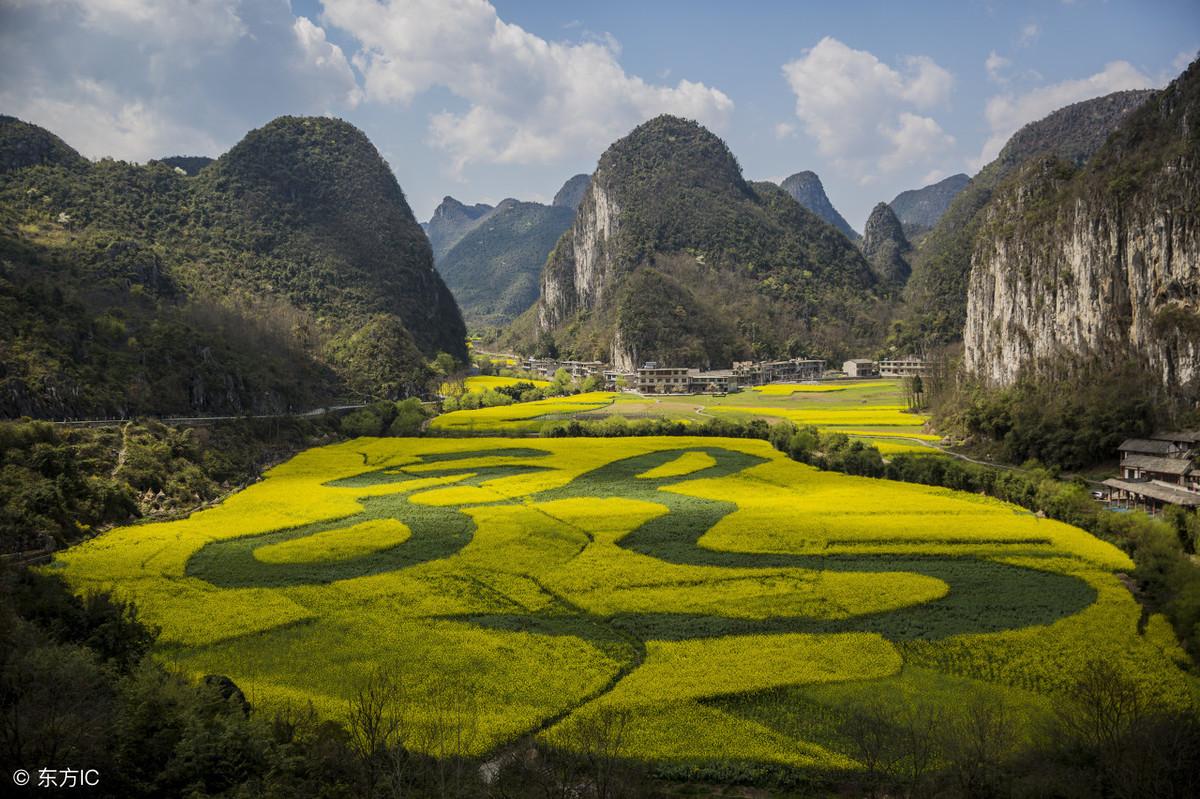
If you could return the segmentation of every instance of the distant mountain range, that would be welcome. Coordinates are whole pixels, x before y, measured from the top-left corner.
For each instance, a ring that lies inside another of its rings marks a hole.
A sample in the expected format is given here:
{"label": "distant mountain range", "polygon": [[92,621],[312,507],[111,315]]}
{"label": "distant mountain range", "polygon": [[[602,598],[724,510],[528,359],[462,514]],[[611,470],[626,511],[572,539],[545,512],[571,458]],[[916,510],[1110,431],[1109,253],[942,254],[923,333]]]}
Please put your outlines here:
{"label": "distant mountain range", "polygon": [[862,236],[852,228],[834,207],[828,198],[819,177],[813,171],[802,171],[787,178],[779,185],[801,205],[840,231],[852,241],[858,241]]}
{"label": "distant mountain range", "polygon": [[485,215],[438,260],[437,267],[459,304],[466,320],[474,328],[502,327],[531,307],[537,299],[539,278],[547,257],[562,234],[570,227],[575,215],[574,208],[507,199]]}
{"label": "distant mountain range", "polygon": [[493,206],[486,204],[465,205],[451,196],[446,196],[436,209],[430,220],[422,225],[429,240],[435,261],[439,260],[465,235],[483,220],[490,213],[495,210]]}
{"label": "distant mountain range", "polygon": [[577,210],[591,181],[591,176],[587,174],[578,174],[568,180],[553,198],[552,205],[569,208],[573,212]]}
{"label": "distant mountain range", "polygon": [[455,301],[435,271],[429,246],[389,168],[362,132],[338,119],[284,116],[249,134],[226,154],[187,177],[192,160],[167,159],[142,166],[110,160],[91,163],[47,131],[8,117],[0,118],[0,303],[0,416],[128,415],[191,412],[265,412],[307,407],[354,390],[368,396],[398,396],[422,389],[429,374],[425,362],[443,350],[465,360],[465,329]]}
{"label": "distant mountain range", "polygon": [[903,227],[905,235],[910,239],[918,236],[932,228],[945,212],[953,198],[966,187],[970,180],[968,175],[960,173],[919,189],[905,191],[895,197],[889,204]]}
{"label": "distant mountain range", "polygon": [[558,239],[571,224],[577,207],[590,182],[590,175],[572,176],[557,192],[552,205],[506,199],[495,207],[485,204],[466,205],[450,196],[443,199],[429,222],[423,225],[431,241],[437,268],[454,294],[468,323],[478,329],[500,327],[512,321],[536,301],[539,276],[547,258]]}

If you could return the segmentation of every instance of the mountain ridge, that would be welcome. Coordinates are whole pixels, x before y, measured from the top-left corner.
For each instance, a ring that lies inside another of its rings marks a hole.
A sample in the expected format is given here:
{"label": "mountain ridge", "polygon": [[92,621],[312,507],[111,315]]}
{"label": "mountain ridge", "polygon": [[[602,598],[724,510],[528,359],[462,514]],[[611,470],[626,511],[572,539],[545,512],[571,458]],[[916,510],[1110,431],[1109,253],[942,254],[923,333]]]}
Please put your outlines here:
{"label": "mountain ridge", "polygon": [[829,200],[819,176],[814,172],[807,170],[792,175],[782,181],[779,185],[800,204],[823,220],[837,229],[851,240],[857,242],[862,236],[846,221]]}

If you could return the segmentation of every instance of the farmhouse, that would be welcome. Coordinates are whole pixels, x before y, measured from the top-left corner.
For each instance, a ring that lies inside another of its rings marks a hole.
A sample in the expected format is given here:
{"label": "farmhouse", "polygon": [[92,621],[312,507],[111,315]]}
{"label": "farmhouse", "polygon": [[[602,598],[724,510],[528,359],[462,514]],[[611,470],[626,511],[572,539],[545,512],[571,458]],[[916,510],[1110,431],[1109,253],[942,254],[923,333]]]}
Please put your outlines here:
{"label": "farmhouse", "polygon": [[1191,508],[1200,507],[1200,470],[1194,461],[1200,454],[1200,431],[1184,431],[1171,433],[1157,433],[1147,439],[1128,439],[1120,445],[1120,476],[1103,481],[1109,492],[1109,503],[1118,507],[1143,509],[1153,514],[1170,504]]}
{"label": "farmhouse", "polygon": [[880,373],[879,365],[874,361],[863,359],[852,359],[844,362],[843,366],[843,370],[848,377],[856,378],[871,377],[878,377]]}
{"label": "farmhouse", "polygon": [[910,377],[924,374],[927,370],[928,366],[925,361],[914,356],[910,356],[902,359],[887,359],[879,361],[878,368],[880,377]]}

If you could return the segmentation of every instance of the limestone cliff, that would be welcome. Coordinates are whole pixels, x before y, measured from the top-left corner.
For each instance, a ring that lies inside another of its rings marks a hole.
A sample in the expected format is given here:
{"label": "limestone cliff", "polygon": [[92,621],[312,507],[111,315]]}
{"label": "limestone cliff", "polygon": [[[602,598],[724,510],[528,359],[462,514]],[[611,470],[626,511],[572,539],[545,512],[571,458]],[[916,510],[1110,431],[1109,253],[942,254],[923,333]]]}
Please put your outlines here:
{"label": "limestone cliff", "polygon": [[532,313],[515,324],[512,345],[524,351],[552,346],[562,355],[607,360],[628,369],[647,359],[698,365],[721,364],[756,353],[837,355],[879,335],[879,299],[873,274],[854,244],[773,184],[745,182],[735,158],[720,139],[696,123],[664,115],[643,124],[604,152],[580,203],[573,224],[552,251],[542,272],[539,302]]}
{"label": "limestone cliff", "polygon": [[1059,376],[1092,365],[1109,366],[1131,362],[1151,370],[1170,394],[1195,397],[1200,387],[1200,171],[1200,62],[1130,115],[1082,170],[1062,160],[1038,160],[1028,165],[996,192],[974,247],[968,293],[964,362],[967,371],[990,385],[1008,386],[1024,375]]}

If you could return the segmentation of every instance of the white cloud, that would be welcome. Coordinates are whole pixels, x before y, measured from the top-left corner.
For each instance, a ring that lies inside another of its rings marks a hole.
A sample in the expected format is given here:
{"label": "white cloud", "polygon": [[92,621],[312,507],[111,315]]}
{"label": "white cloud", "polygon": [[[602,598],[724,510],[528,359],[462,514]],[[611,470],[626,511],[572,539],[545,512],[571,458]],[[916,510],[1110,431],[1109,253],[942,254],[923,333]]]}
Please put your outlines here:
{"label": "white cloud", "polygon": [[937,122],[931,118],[914,114],[906,111],[900,114],[897,127],[892,128],[885,126],[880,130],[891,144],[891,149],[879,158],[879,167],[886,172],[894,172],[911,164],[926,162],[935,156],[943,154],[954,146],[955,141],[953,137],[945,133]]}
{"label": "white cloud", "polygon": [[1196,49],[1186,51],[1182,51],[1176,55],[1172,61],[1171,66],[1175,73],[1172,77],[1176,76],[1187,68],[1196,58],[1198,54]]}
{"label": "white cloud", "polygon": [[1066,105],[1124,90],[1150,88],[1154,85],[1151,79],[1126,61],[1117,61],[1107,64],[1103,70],[1083,79],[1069,80],[1033,89],[1022,94],[1008,93],[992,96],[985,106],[985,116],[991,132],[978,157],[967,162],[972,171],[977,171],[996,157],[1009,138],[1025,124],[1042,118]]}
{"label": "white cloud", "polygon": [[1040,36],[1040,28],[1036,23],[1030,22],[1023,26],[1020,32],[1017,43],[1022,47],[1027,47],[1035,43]]}
{"label": "white cloud", "polygon": [[618,61],[619,46],[611,36],[589,36],[577,43],[550,42],[501,19],[486,0],[326,0],[322,21],[352,35],[361,45],[352,61],[364,77],[365,95],[370,102],[409,104],[420,93],[441,86],[468,104],[465,110],[445,110],[430,120],[430,143],[451,153],[457,171],[472,163],[546,163],[580,152],[596,153],[639,122],[660,113],[675,113],[720,128],[733,110],[733,101],[718,89],[683,79],[674,85],[654,85],[625,72]]}
{"label": "white cloud", "polygon": [[287,0],[41,0],[37,2],[4,2],[4,24],[0,26],[0,105],[6,112],[48,128],[91,157],[109,156],[138,161],[179,153],[217,155],[252,128],[279,114],[332,113],[355,106],[361,91],[345,54],[310,19],[293,15]]}
{"label": "white cloud", "polygon": [[179,153],[214,153],[218,151],[217,143],[203,131],[172,119],[141,101],[124,98],[111,86],[89,79],[79,79],[68,100],[42,96],[23,102],[6,92],[0,93],[0,105],[19,108],[19,117],[33,120],[52,131],[61,133],[69,144],[91,159],[114,155],[139,160]]}
{"label": "white cloud", "polygon": [[793,124],[785,122],[779,122],[774,127],[774,134],[777,139],[782,140],[795,136],[796,132],[796,128]]}
{"label": "white cloud", "polygon": [[108,33],[121,33],[132,28],[145,32],[153,41],[174,43],[187,42],[200,45],[207,49],[218,49],[247,34],[247,29],[239,13],[240,0],[51,0],[52,4],[66,7],[77,6],[82,10],[84,24],[92,29]]}
{"label": "white cloud", "polygon": [[985,66],[989,79],[994,82],[1001,83],[1007,82],[1007,78],[1003,74],[1004,70],[1012,64],[1011,60],[998,54],[993,49],[985,61]]}
{"label": "white cloud", "polygon": [[294,22],[293,31],[301,50],[303,62],[315,68],[315,72],[342,90],[348,107],[355,107],[361,99],[362,92],[341,47],[328,41],[324,30],[303,16],[299,16]]}
{"label": "white cloud", "polygon": [[953,76],[927,56],[911,56],[903,60],[903,72],[887,65],[870,52],[856,50],[828,36],[783,67],[783,73],[796,98],[795,112],[805,132],[816,140],[819,151],[860,182],[873,180],[872,169],[892,172],[919,164],[953,141],[933,118],[915,114],[912,109],[927,110],[947,103],[954,81]]}

